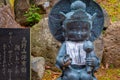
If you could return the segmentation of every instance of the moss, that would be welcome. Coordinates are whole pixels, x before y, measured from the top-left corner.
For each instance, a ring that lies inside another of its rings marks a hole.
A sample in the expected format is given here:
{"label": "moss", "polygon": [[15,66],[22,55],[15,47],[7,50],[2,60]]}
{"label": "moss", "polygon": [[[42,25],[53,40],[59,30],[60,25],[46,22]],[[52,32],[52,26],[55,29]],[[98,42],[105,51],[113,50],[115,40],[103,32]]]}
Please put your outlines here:
{"label": "moss", "polygon": [[120,69],[100,69],[96,75],[98,79],[99,80],[119,80],[120,76]]}
{"label": "moss", "polygon": [[119,15],[120,11],[120,0],[104,0],[106,1],[101,0],[100,5],[106,10],[110,17],[113,22],[116,21],[120,20],[120,13]]}

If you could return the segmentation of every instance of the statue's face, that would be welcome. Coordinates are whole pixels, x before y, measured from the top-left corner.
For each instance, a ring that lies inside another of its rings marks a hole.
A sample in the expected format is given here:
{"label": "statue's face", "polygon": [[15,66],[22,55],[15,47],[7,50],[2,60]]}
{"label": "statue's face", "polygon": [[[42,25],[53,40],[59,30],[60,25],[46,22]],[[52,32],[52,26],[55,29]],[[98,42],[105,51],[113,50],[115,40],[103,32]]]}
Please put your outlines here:
{"label": "statue's face", "polygon": [[67,22],[66,25],[66,35],[68,39],[68,40],[75,41],[83,41],[89,38],[90,32],[90,23],[83,21],[85,22],[81,21],[75,21],[71,22]]}

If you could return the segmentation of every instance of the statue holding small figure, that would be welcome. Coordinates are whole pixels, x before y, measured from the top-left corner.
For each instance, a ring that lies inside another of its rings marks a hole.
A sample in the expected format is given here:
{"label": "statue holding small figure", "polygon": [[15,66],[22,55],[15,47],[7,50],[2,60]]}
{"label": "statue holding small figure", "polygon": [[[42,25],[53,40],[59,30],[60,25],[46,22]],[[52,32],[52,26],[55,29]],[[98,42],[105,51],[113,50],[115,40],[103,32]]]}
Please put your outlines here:
{"label": "statue holding small figure", "polygon": [[95,76],[94,77],[94,72],[99,68],[100,64],[100,60],[96,55],[94,51],[94,48],[93,43],[94,42],[90,41],[91,34],[93,27],[93,22],[95,18],[97,15],[97,13],[93,13],[93,15],[87,13],[86,9],[86,5],[83,1],[79,0],[75,0],[77,1],[72,2],[70,6],[70,11],[66,13],[65,13],[61,11],[59,12],[61,21],[62,21],[62,34],[65,39],[65,40],[62,44],[62,45],[58,53],[58,55],[56,61],[56,66],[62,70],[62,75],[56,80],[97,80]]}

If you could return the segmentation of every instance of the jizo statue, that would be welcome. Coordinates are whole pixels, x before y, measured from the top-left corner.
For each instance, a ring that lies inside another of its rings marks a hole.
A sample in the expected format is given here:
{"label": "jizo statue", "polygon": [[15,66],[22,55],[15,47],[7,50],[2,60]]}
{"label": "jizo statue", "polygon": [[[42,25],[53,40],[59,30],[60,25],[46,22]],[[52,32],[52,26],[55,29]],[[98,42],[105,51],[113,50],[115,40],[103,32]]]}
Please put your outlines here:
{"label": "jizo statue", "polygon": [[51,32],[56,39],[62,43],[61,47],[58,53],[56,60],[56,66],[62,70],[62,75],[56,80],[97,80],[95,76],[94,77],[94,72],[96,72],[100,65],[100,60],[96,55],[95,51],[94,50],[94,46],[93,42],[101,33],[103,27],[104,19],[103,13],[99,5],[92,0],[61,0],[53,7],[49,16],[49,25]]}

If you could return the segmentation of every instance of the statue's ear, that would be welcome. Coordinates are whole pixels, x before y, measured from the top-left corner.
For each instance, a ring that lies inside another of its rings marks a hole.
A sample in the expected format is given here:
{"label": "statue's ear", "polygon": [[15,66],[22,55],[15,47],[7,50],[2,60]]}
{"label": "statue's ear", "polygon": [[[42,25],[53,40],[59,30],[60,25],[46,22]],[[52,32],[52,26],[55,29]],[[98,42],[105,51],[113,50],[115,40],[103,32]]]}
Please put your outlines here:
{"label": "statue's ear", "polygon": [[59,12],[60,14],[61,19],[64,20],[66,19],[66,17],[65,13],[61,12]]}
{"label": "statue's ear", "polygon": [[94,13],[92,17],[92,21],[94,21],[95,17],[96,19],[97,13]]}

